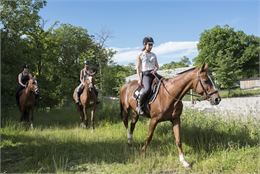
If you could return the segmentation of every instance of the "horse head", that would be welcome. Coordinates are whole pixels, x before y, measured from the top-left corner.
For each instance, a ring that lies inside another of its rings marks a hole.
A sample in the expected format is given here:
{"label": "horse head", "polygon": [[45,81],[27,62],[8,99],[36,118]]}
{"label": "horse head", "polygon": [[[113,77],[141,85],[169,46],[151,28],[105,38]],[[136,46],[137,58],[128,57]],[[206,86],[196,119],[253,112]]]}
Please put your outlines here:
{"label": "horse head", "polygon": [[27,83],[26,88],[30,89],[28,90],[31,91],[36,94],[39,94],[39,90],[37,81],[35,77],[31,78]]}
{"label": "horse head", "polygon": [[208,64],[203,64],[203,66],[202,67],[198,69],[196,77],[194,81],[193,82],[193,89],[200,95],[204,97],[204,99],[208,100],[212,105],[217,105],[220,103],[221,99],[219,95],[218,91],[215,86],[214,83],[209,75],[208,70]]}

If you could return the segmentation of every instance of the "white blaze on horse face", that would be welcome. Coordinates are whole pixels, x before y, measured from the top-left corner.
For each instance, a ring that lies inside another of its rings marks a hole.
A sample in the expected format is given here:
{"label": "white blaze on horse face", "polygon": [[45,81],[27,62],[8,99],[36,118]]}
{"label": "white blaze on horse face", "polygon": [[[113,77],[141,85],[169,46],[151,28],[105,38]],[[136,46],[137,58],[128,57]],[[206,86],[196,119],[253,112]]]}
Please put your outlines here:
{"label": "white blaze on horse face", "polygon": [[91,76],[88,77],[88,78],[90,82],[91,84],[92,82],[93,77]]}

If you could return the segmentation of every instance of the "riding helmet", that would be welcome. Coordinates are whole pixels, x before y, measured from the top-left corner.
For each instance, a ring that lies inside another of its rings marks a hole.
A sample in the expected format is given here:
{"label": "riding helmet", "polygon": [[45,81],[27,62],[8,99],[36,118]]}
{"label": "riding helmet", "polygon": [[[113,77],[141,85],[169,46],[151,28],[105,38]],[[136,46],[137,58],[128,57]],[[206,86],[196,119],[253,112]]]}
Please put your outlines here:
{"label": "riding helmet", "polygon": [[87,60],[85,60],[84,63],[85,65],[89,65],[91,63]]}
{"label": "riding helmet", "polygon": [[24,70],[26,68],[29,69],[29,65],[28,64],[24,64],[23,67]]}
{"label": "riding helmet", "polygon": [[143,44],[145,45],[149,42],[155,43],[154,42],[154,41],[152,37],[145,37],[143,40]]}

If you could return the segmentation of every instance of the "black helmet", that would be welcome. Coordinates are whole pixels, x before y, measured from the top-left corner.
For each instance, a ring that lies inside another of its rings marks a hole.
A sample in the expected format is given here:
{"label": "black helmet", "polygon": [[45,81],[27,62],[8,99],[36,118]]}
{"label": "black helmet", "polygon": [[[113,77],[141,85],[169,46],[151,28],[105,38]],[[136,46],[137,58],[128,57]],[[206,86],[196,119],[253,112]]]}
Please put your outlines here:
{"label": "black helmet", "polygon": [[84,63],[85,65],[89,65],[91,63],[87,60],[85,60]]}
{"label": "black helmet", "polygon": [[143,44],[145,45],[149,42],[155,43],[154,42],[154,41],[152,37],[145,37],[143,40]]}
{"label": "black helmet", "polygon": [[29,66],[26,64],[24,64],[23,67],[23,69],[28,68],[29,70]]}

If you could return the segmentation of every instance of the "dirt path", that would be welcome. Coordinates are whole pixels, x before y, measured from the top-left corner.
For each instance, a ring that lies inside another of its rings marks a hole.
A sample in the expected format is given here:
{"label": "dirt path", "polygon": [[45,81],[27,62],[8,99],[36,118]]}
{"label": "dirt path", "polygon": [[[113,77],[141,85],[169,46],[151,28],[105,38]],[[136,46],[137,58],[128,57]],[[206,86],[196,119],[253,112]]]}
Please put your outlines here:
{"label": "dirt path", "polygon": [[256,96],[254,97],[244,97],[226,98],[222,99],[219,105],[215,106],[209,105],[211,104],[207,101],[196,102],[196,104],[191,104],[191,102],[184,101],[184,107],[186,107],[200,110],[201,111],[217,113],[218,115],[222,115],[226,117],[236,117],[244,119],[246,119],[250,117],[256,118],[260,121],[260,96]]}

